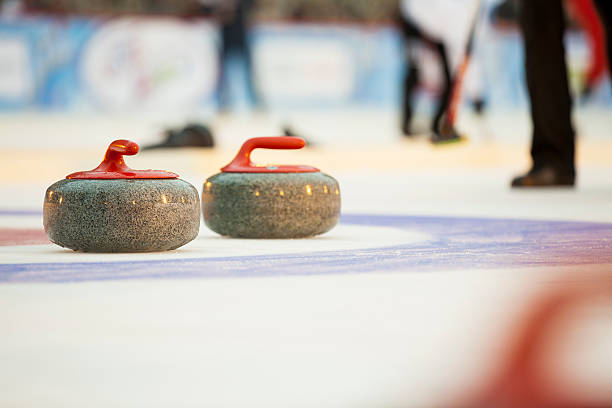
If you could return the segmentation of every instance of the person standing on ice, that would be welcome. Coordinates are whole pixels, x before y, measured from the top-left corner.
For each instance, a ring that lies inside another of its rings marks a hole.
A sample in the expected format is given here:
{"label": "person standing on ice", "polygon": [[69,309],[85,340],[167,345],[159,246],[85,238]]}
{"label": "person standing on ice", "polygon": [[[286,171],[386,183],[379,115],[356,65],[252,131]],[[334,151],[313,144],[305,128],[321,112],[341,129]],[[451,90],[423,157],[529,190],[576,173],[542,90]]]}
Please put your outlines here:
{"label": "person standing on ice", "polygon": [[[461,63],[476,11],[480,4],[478,0],[400,0],[400,27],[404,36],[408,43],[406,58],[407,68],[403,83],[402,96],[401,129],[404,135],[410,135],[412,131],[411,127],[414,102],[413,94],[421,79],[419,71],[419,61],[418,48],[415,43],[424,44],[434,51],[438,60],[442,75],[442,86],[431,125],[432,132],[436,133],[450,100],[453,74]],[[471,93],[476,95],[476,99],[482,99],[478,81],[470,81]],[[473,64],[473,69],[479,68]]]}
{"label": "person standing on ice", "polygon": [[[571,119],[571,98],[569,90],[563,40],[565,29],[565,18],[562,0],[521,0],[519,18],[525,46],[525,67],[533,127],[531,151],[532,167],[526,174],[514,178],[511,183],[512,187],[564,186],[573,186],[575,182],[575,134]],[[612,0],[594,0],[607,35],[608,44],[612,44]],[[609,67],[612,60],[612,52],[608,46]]]}
{"label": "person standing on ice", "polygon": [[259,106],[259,99],[254,86],[251,49],[249,38],[250,23],[252,12],[256,4],[256,0],[199,0],[202,14],[212,16],[219,23],[220,39],[220,73],[217,86],[220,111],[228,111],[242,103],[248,106]]}

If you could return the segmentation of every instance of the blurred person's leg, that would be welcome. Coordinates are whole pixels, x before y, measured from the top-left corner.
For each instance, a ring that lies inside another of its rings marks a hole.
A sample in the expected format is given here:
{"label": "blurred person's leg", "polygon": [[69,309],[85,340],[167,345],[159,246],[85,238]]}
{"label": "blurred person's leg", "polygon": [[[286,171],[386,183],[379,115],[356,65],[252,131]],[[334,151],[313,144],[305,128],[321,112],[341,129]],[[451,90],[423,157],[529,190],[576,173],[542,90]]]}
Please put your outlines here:
{"label": "blurred person's leg", "polygon": [[[443,79],[442,90],[437,102],[435,113],[431,125],[431,130],[435,133],[449,102],[452,84],[451,69],[447,49],[443,41],[437,39],[431,36],[421,29],[418,24],[414,22],[410,13],[404,12],[401,16],[400,26],[406,40],[414,42],[418,41],[430,47],[437,55],[443,75]],[[403,85],[402,128],[404,134],[408,134],[413,113],[413,103],[412,96],[418,82],[418,72],[411,67],[419,67],[414,63],[418,58],[412,54],[412,58],[407,58],[407,62],[409,66]],[[406,1],[401,4],[405,5]]]}
{"label": "blurred person's leg", "polygon": [[414,113],[413,102],[413,94],[419,82],[419,67],[418,69],[416,58],[408,57],[407,60],[407,67],[403,82],[401,122],[402,133],[406,136],[410,136],[412,133],[412,121]]}
{"label": "blurred person's leg", "polygon": [[526,175],[515,178],[511,184],[516,187],[527,186],[574,185],[575,171],[574,157],[575,151],[574,131],[571,121],[571,100],[568,83],[563,40],[565,29],[565,17],[561,0],[521,0],[520,23],[524,39],[526,78],[530,101],[533,130],[531,152],[533,167]]}
{"label": "blurred person's leg", "polygon": [[414,113],[414,92],[418,85],[420,80],[419,74],[418,59],[416,52],[417,42],[424,41],[423,35],[416,25],[407,18],[401,16],[399,20],[399,24],[403,34],[405,46],[405,59],[405,73],[402,86],[401,126],[402,132],[406,137],[412,134],[412,121]]}
{"label": "blurred person's leg", "polygon": [[[235,1],[218,2],[217,17],[220,23],[221,45],[221,72],[218,83],[219,103],[219,110],[224,111],[236,106],[236,102],[244,104],[245,100],[249,106],[256,102],[256,95],[253,89],[253,82],[248,33],[248,24],[253,5],[253,0],[235,0]],[[242,94],[246,94],[246,99]]]}
{"label": "blurred person's leg", "polygon": [[246,78],[247,82],[246,84],[249,103],[253,108],[258,109],[262,109],[263,107],[255,82],[255,78],[253,70],[253,62],[251,48],[247,42],[247,46],[243,49],[243,60]]}
{"label": "blurred person's leg", "polygon": [[438,55],[442,69],[443,79],[442,91],[440,95],[435,115],[431,126],[434,133],[438,132],[440,128],[440,124],[442,117],[446,111],[449,103],[452,89],[452,83],[451,70],[448,55],[444,43],[439,42],[435,44],[435,49]]}
{"label": "blurred person's leg", "polygon": [[484,79],[483,80],[484,73],[481,68],[480,61],[474,60],[471,65],[471,68],[466,76],[465,85],[466,90],[465,93],[467,98],[470,102],[475,113],[482,116],[486,110],[486,103],[484,87],[483,85]]}
{"label": "blurred person's leg", "polygon": [[226,49],[222,47],[219,53],[219,75],[217,81],[217,86],[218,110],[222,112],[227,112],[229,105],[228,75],[229,66],[229,54]]}

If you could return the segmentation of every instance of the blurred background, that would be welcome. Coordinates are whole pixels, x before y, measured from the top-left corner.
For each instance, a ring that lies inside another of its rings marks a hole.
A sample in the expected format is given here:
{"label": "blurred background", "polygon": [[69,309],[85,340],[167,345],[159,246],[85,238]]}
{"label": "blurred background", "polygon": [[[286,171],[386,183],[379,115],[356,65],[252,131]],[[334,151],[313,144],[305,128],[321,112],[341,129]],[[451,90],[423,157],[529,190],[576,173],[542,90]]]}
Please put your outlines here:
{"label": "blurred background", "polygon": [[[535,216],[532,206],[522,206],[523,197],[506,191],[510,177],[530,166],[531,121],[524,77],[523,42],[517,22],[517,0],[379,0],[375,1],[321,0],[105,0],[89,1],[3,0],[0,5],[0,148],[4,153],[2,183],[13,186],[26,206],[39,208],[39,190],[75,171],[95,167],[108,143],[115,139],[131,139],[143,146],[192,145],[216,148],[159,149],[130,158],[133,168],[169,168],[196,184],[228,162],[246,138],[285,134],[306,137],[310,148],[281,154],[256,151],[255,162],[309,163],[338,176],[345,186],[361,186],[365,179],[379,184],[381,175],[412,187],[410,202],[393,196],[394,187],[376,202],[377,210],[429,214],[436,212],[479,216],[500,211],[499,201],[510,203],[502,216]],[[600,22],[578,11],[593,6],[591,0],[564,0],[567,13],[566,56],[574,102],[573,115],[579,141],[576,160],[580,176],[579,188],[599,210],[580,214],[598,220],[608,211],[612,116],[612,90],[606,64],[604,35]],[[448,77],[458,71],[472,30],[474,48],[460,92],[456,128],[469,142],[442,149],[429,143],[432,122],[442,94],[449,88]],[[344,211],[363,211],[362,189],[344,189]],[[568,192],[564,208],[557,206],[557,218],[573,218],[577,197]],[[500,200],[492,200],[489,187],[498,187]],[[26,196],[24,183],[29,183],[32,196]],[[445,206],[452,195],[453,208]]]}
{"label": "blurred background", "polygon": [[[397,0],[358,1],[288,0],[176,0],[2,0],[1,5],[0,36],[0,106],[1,112],[108,113],[127,112],[165,114],[176,113],[201,119],[219,112],[243,112],[255,110],[274,113],[303,109],[319,110],[363,108],[394,111],[402,101],[401,81],[409,66],[406,62],[406,46],[399,28],[400,8]],[[464,101],[486,111],[522,109],[526,106],[521,38],[515,23],[516,7],[513,1],[484,0],[479,18],[474,63],[466,81]],[[572,88],[579,94],[589,84],[589,93],[578,103],[606,107],[612,104],[610,84],[605,73],[589,79],[593,56],[588,37],[568,6],[571,29],[567,35],[568,57]],[[428,114],[440,88],[440,69],[433,53],[425,45],[419,52],[419,113]],[[447,12],[436,10],[436,1],[429,6],[420,4],[432,17],[422,25],[438,25],[437,30],[457,39],[458,54],[467,35],[466,28],[472,19],[473,1],[456,1],[465,12],[454,16],[455,24],[449,24]]]}
{"label": "blurred background", "polygon": [[[168,168],[199,188],[205,179],[230,161],[245,138],[286,134],[303,136],[310,142],[305,150],[254,154],[255,162],[305,163],[320,168],[340,180],[344,214],[474,217],[612,223],[612,89],[607,71],[602,29],[575,9],[582,0],[567,0],[566,50],[578,140],[577,162],[580,180],[575,189],[522,192],[509,189],[510,177],[530,165],[531,126],[524,77],[523,43],[517,24],[517,1],[509,0],[0,0],[0,191],[5,199],[0,205],[7,215],[30,214],[31,226],[41,231],[40,209],[45,188],[70,173],[95,167],[112,139],[131,139],[146,147],[180,141],[193,148],[148,150],[126,160],[132,168]],[[404,401],[383,406],[447,406],[438,401],[466,393],[465,382],[488,384],[491,388],[465,396],[466,406],[495,406],[490,398],[520,376],[527,390],[539,378],[522,375],[530,368],[510,364],[521,357],[520,341],[499,378],[479,370],[485,365],[500,366],[504,348],[514,337],[536,339],[531,330],[540,324],[538,310],[548,317],[587,296],[565,288],[565,282],[582,284],[594,269],[603,276],[587,289],[599,296],[599,288],[610,287],[610,265],[590,252],[573,262],[567,278],[549,258],[538,258],[530,268],[434,273],[394,274],[382,285],[378,273],[360,277],[346,273],[347,280],[270,281],[262,279],[191,281],[184,286],[160,284],[157,291],[139,281],[117,295],[113,289],[83,290],[80,300],[74,287],[48,286],[60,307],[44,308],[44,297],[17,292],[0,297],[6,313],[24,329],[5,353],[16,356],[5,376],[22,387],[12,393],[48,401],[48,395],[61,395],[48,385],[56,366],[78,374],[37,330],[58,333],[61,352],[80,341],[85,351],[74,356],[74,367],[88,366],[93,374],[84,380],[97,392],[106,373],[138,400],[151,391],[148,373],[163,373],[159,388],[163,393],[169,376],[161,367],[170,367],[196,383],[185,398],[205,398],[197,372],[180,370],[190,366],[196,349],[211,377],[232,390],[251,387],[258,396],[260,382],[288,384],[299,370],[279,350],[295,347],[309,379],[281,389],[280,407],[300,394],[305,406],[334,405],[334,398],[309,404],[317,393],[303,392],[305,383],[331,388],[357,402],[363,393],[386,390],[361,401]],[[558,331],[577,341],[575,349],[553,353],[553,360],[590,383],[577,394],[611,399],[610,296],[603,307],[596,303],[595,336],[572,327]],[[457,128],[469,141],[442,147],[429,144],[431,121],[445,87],[445,69],[456,73],[473,26],[474,52],[463,83]],[[123,350],[127,361],[139,352],[148,363],[148,351],[161,349],[168,365],[143,369],[144,376],[129,377],[130,370],[97,370]],[[532,281],[544,295],[511,336],[488,328],[508,321],[533,292]],[[444,44],[448,59],[446,69],[435,46],[407,33],[405,8],[416,28]],[[71,312],[95,293],[100,307],[84,318],[88,331],[73,323]],[[240,340],[258,363],[235,383],[243,361],[232,347]],[[589,247],[604,251],[611,239],[595,227],[583,237]],[[105,341],[103,331],[113,332],[130,347],[112,344],[105,355],[87,345]],[[474,255],[498,244],[488,230],[476,230]],[[239,330],[259,324],[265,334],[256,344]],[[261,349],[276,358],[277,378],[264,375],[272,360],[261,357]],[[355,376],[355,389],[334,387],[341,375]],[[165,340],[169,322],[178,324],[175,342]],[[572,241],[554,230],[536,227],[570,246]],[[139,313],[124,313],[137,303],[151,318],[138,320]],[[124,337],[125,327],[145,327],[137,335]],[[211,311],[212,326],[202,324],[201,310]],[[409,387],[403,395],[387,394],[399,384]],[[330,357],[340,368],[321,374]],[[48,386],[49,393],[32,393],[33,384]],[[502,406],[530,406],[528,397]],[[284,307],[295,294],[298,313]],[[413,113],[408,127],[405,118],[407,98]],[[280,300],[264,301],[271,286]],[[184,366],[176,365],[175,353],[184,351]],[[347,287],[360,289],[347,304]],[[330,333],[346,340],[329,346]],[[507,242],[522,242],[526,237],[507,235]],[[66,380],[66,396],[79,389]],[[207,390],[223,400],[226,389]],[[327,320],[331,303],[340,311]],[[483,376],[478,383],[463,370]],[[192,303],[180,302],[190,289]],[[182,337],[191,339],[191,347],[183,348]],[[226,242],[238,255],[242,246]],[[100,356],[98,366],[84,356]],[[320,281],[329,286],[321,299]],[[31,312],[31,321],[15,312]],[[360,376],[362,360],[369,376]],[[31,307],[19,307],[25,296]],[[31,372],[43,372],[36,383]],[[49,322],[38,313],[47,309]],[[31,371],[20,361],[32,361]],[[42,293],[48,287],[31,285]],[[517,250],[508,257],[525,255]]]}
{"label": "blurred background", "polygon": [[[78,157],[97,158],[110,140],[127,137],[145,146],[166,144],[174,134],[179,144],[185,126],[198,125],[185,144],[216,145],[218,154],[202,158],[203,150],[191,161],[207,164],[196,169],[178,166],[177,171],[205,174],[225,164],[246,137],[289,134],[306,137],[311,146],[325,146],[314,159],[329,170],[416,170],[482,166],[500,171],[495,176],[503,186],[513,173],[529,166],[530,123],[521,36],[517,24],[517,0],[404,1],[292,0],[101,0],[93,1],[1,0],[0,15],[0,145],[18,176],[23,181],[45,157],[48,174],[61,176],[89,163],[48,158],[49,150],[78,149]],[[566,37],[569,76],[575,99],[575,121],[579,140],[578,165],[607,166],[609,162],[612,92],[606,66],[604,35],[599,22],[587,21],[575,6],[591,0],[565,0],[569,26]],[[430,150],[427,137],[442,94],[448,89],[448,76],[458,71],[471,28],[475,44],[461,90],[456,128],[472,143],[446,152]],[[440,44],[424,41],[405,28],[407,20]],[[154,155],[149,166],[176,166]],[[23,162],[24,149],[40,153],[29,163]],[[448,60],[443,65],[438,46],[442,43]]]}

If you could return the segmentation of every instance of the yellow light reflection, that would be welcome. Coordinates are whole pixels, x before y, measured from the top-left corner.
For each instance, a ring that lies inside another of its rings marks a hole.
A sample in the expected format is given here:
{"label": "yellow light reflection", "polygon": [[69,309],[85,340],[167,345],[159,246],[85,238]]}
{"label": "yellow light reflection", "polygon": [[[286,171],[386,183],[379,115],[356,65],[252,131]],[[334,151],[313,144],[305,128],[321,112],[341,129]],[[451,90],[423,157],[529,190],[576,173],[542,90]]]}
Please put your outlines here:
{"label": "yellow light reflection", "polygon": [[212,184],[210,181],[208,181],[205,183],[206,189],[206,191],[209,192],[211,188]]}
{"label": "yellow light reflection", "polygon": [[324,184],[323,190],[325,194],[328,194],[328,187],[325,185]]}
{"label": "yellow light reflection", "polygon": [[63,200],[63,196],[60,196],[59,200],[59,204],[62,204]]}
{"label": "yellow light reflection", "polygon": [[336,187],[335,194],[338,195],[339,195],[339,191]]}
{"label": "yellow light reflection", "polygon": [[184,196],[181,196],[181,203],[185,203],[185,199]]}
{"label": "yellow light reflection", "polygon": [[161,197],[162,201],[163,204],[167,204],[168,200],[166,196],[163,193]]}
{"label": "yellow light reflection", "polygon": [[54,193],[54,191],[49,191],[48,198],[48,199],[50,202]]}
{"label": "yellow light reflection", "polygon": [[279,194],[281,197],[284,197],[284,192],[285,191],[281,190],[280,189]]}
{"label": "yellow light reflection", "polygon": [[312,195],[312,189],[310,185],[306,185],[306,191],[307,195]]}
{"label": "yellow light reflection", "polygon": [[135,200],[133,200],[132,203],[134,206],[136,204]]}
{"label": "yellow light reflection", "polygon": [[259,197],[260,194],[258,190],[255,190],[255,193],[254,193],[256,197]]}

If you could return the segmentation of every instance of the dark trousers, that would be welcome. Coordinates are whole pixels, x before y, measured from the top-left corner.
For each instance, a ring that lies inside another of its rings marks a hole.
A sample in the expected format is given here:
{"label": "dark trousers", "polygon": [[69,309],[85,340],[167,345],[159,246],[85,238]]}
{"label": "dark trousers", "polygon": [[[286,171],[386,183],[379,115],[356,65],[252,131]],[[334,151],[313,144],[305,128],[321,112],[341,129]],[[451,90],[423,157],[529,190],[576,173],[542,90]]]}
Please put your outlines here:
{"label": "dark trousers", "polygon": [[[442,42],[429,37],[423,32],[411,21],[405,18],[401,18],[399,24],[405,39],[409,42],[417,42],[428,45],[438,56],[443,75],[443,85],[431,124],[431,130],[435,132],[438,131],[441,119],[449,103],[452,82],[450,65],[445,46]],[[417,59],[411,51],[406,58],[408,68],[403,80],[402,99],[402,110],[401,123],[404,134],[409,134],[413,115],[413,94],[420,81],[419,68]],[[416,44],[410,44],[413,48]]]}
{"label": "dark trousers", "polygon": [[[568,83],[563,40],[565,29],[565,17],[561,0],[523,0],[521,4],[520,23],[523,34],[525,47],[525,64],[527,84],[531,105],[531,112],[533,124],[533,136],[531,150],[534,168],[540,168],[544,166],[552,166],[567,174],[575,174],[574,158],[575,154],[575,135],[571,120],[571,100]],[[610,40],[611,30],[610,23],[611,13],[610,0],[596,0],[608,38],[608,49],[610,54]]]}

